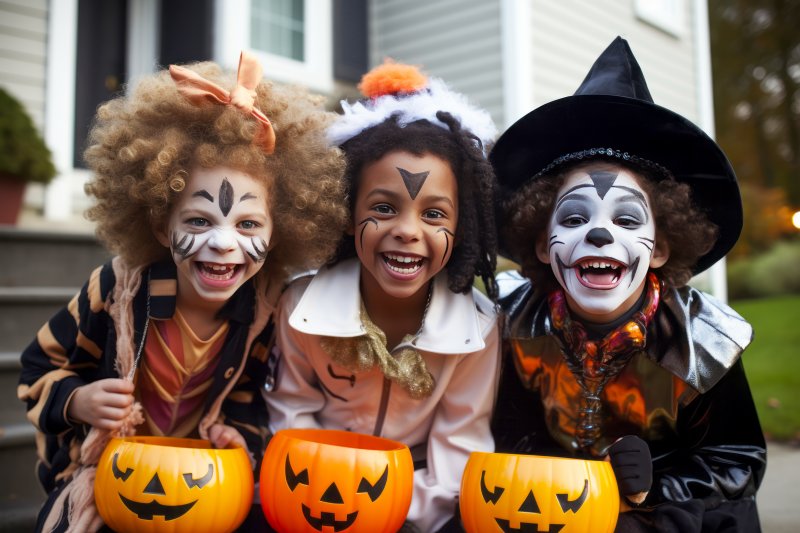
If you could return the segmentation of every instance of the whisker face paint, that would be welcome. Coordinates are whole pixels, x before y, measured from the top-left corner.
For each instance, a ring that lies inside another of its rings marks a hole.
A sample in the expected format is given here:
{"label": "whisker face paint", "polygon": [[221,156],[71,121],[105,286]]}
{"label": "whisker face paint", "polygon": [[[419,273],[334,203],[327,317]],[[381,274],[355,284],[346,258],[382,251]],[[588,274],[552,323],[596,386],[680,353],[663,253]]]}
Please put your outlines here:
{"label": "whisker face paint", "polygon": [[655,245],[655,224],[647,196],[632,172],[621,168],[610,168],[606,165],[600,168],[586,167],[570,171],[556,195],[556,201],[548,226],[548,255],[554,273],[559,283],[564,289],[571,307],[585,319],[595,322],[609,322],[630,308],[642,292]]}
{"label": "whisker face paint", "polygon": [[197,168],[190,173],[186,188],[179,196],[168,222],[169,245],[178,270],[178,294],[200,305],[204,301],[222,301],[228,298],[261,268],[266,259],[272,232],[272,219],[269,212],[267,192],[264,184],[245,173],[228,167]]}
{"label": "whisker face paint", "polygon": [[361,265],[361,284],[366,299],[407,298],[414,296],[422,298],[427,296],[430,282],[446,265],[452,255],[458,216],[458,183],[448,162],[436,156],[425,154],[421,156],[402,151],[394,151],[363,167],[355,197],[353,213],[355,246]]}

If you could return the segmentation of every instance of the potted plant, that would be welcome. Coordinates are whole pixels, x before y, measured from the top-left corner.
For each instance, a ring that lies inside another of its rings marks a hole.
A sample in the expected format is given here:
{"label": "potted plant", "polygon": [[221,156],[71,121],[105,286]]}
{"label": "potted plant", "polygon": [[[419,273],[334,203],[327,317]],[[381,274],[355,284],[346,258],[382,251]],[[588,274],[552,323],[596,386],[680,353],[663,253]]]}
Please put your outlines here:
{"label": "potted plant", "polygon": [[49,183],[57,172],[52,161],[52,155],[33,123],[30,117],[20,102],[0,87],[0,224],[15,224],[19,214],[26,185],[31,182]]}

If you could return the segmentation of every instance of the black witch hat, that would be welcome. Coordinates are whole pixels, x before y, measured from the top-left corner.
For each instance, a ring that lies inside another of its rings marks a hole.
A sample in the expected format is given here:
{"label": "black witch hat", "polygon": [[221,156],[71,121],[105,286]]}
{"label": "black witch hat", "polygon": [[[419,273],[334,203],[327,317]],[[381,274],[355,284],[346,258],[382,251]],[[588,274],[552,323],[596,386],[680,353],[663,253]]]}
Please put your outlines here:
{"label": "black witch hat", "polygon": [[648,167],[656,177],[672,176],[690,186],[695,204],[719,227],[719,237],[711,250],[700,258],[692,270],[696,274],[706,269],[724,256],[738,240],[742,226],[742,205],[735,174],[727,158],[718,145],[695,124],[674,112],[654,103],[641,70],[626,41],[618,36],[599,57],[574,95],[550,102],[530,112],[507,129],[494,145],[490,158],[501,186],[507,192],[513,192],[532,180],[539,179],[565,163],[597,157],[627,162],[634,167]]}

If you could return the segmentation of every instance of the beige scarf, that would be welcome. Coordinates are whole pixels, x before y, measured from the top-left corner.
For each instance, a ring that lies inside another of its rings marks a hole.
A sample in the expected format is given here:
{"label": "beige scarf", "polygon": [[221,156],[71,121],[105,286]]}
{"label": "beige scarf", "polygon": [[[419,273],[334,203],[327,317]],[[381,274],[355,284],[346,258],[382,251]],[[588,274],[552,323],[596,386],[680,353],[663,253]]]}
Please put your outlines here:
{"label": "beige scarf", "polygon": [[[396,383],[406,390],[413,399],[422,399],[431,395],[436,382],[430,373],[422,356],[417,350],[410,347],[404,347],[393,354],[388,351],[386,335],[369,317],[362,302],[360,313],[360,319],[367,333],[356,337],[322,337],[320,342],[321,346],[334,362],[351,372],[356,373],[370,370],[377,366],[386,378]],[[405,335],[401,344],[412,344],[419,333],[415,335]]]}

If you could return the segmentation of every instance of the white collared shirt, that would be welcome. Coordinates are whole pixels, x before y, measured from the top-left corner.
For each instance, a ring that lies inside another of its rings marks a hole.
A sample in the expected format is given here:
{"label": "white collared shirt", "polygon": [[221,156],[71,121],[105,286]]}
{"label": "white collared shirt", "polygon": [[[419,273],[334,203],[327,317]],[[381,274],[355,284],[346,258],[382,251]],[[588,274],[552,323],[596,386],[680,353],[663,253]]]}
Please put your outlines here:
{"label": "white collared shirt", "polygon": [[464,466],[471,451],[494,451],[489,422],[495,397],[499,364],[499,336],[494,308],[488,299],[474,288],[469,294],[456,294],[448,289],[446,273],[435,277],[430,306],[421,332],[415,343],[436,383],[430,397],[418,400],[411,398],[400,386],[386,380],[379,368],[355,374],[336,364],[320,346],[320,336],[352,337],[364,334],[360,316],[361,297],[359,288],[360,264],[355,258],[321,270],[315,277],[298,280],[286,290],[278,309],[278,378],[274,391],[265,394],[272,431],[294,427],[315,427],[346,430],[377,435],[402,442],[412,448],[420,445],[427,448],[427,468],[416,471],[414,493],[408,519],[423,531],[435,531],[452,516]]}

